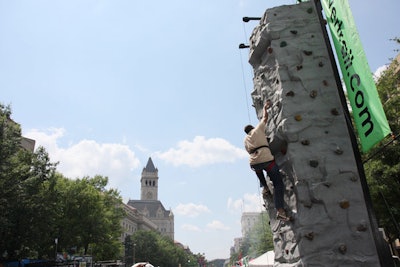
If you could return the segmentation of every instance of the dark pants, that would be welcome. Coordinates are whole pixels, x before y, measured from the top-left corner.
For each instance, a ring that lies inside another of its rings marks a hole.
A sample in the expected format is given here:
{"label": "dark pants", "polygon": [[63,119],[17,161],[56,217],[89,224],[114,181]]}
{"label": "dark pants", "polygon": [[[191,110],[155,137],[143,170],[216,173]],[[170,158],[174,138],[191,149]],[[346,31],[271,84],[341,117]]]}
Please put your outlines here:
{"label": "dark pants", "polygon": [[276,164],[274,160],[273,161],[262,163],[251,165],[251,168],[255,171],[258,178],[262,186],[267,187],[267,184],[266,179],[264,175],[264,170],[270,178],[273,184],[274,188],[274,195],[273,193],[275,207],[277,210],[284,207],[284,186],[281,174],[280,173],[278,165]]}

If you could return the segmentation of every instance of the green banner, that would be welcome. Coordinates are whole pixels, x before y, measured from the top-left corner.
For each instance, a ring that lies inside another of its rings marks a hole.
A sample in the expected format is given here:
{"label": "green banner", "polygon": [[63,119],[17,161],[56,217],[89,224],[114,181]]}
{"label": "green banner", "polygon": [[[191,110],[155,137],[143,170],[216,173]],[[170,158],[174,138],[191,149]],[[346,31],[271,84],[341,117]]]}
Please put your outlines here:
{"label": "green banner", "polygon": [[329,26],[343,78],[347,89],[348,96],[352,109],[354,119],[360,140],[363,152],[367,151],[391,132],[382,106],[379,97],[364,51],[361,44],[348,1],[344,0],[322,0],[321,2]]}

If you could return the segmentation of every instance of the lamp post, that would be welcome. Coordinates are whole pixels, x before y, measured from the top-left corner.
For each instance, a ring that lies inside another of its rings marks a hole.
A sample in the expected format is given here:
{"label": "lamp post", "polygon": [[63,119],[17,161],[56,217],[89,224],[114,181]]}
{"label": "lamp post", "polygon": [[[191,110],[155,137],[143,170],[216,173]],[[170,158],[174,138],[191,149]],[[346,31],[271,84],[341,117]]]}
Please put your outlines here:
{"label": "lamp post", "polygon": [[58,245],[58,238],[55,238],[55,261],[57,261],[57,253],[58,247],[57,249]]}
{"label": "lamp post", "polygon": [[133,264],[135,264],[135,251],[136,243],[134,243],[133,246]]}

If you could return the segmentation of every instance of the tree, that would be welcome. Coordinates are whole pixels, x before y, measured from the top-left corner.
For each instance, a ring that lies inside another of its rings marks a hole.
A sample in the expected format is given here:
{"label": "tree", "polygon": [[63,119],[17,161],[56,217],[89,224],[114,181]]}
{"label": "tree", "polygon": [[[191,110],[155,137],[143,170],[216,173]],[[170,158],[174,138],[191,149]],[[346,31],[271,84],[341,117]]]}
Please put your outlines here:
{"label": "tree", "polygon": [[[185,267],[193,266],[195,262],[197,267],[197,257],[190,252],[175,244],[173,240],[168,237],[164,236],[157,232],[151,231],[138,230],[130,237],[131,243],[135,244],[135,262],[149,262],[155,266],[172,267],[180,266]],[[133,251],[129,251],[130,254]]]}
{"label": "tree", "polygon": [[16,259],[30,256],[41,257],[50,257],[55,252],[52,251],[53,239],[51,236],[54,224],[52,221],[54,217],[50,215],[53,213],[54,181],[54,174],[56,164],[50,163],[48,155],[44,149],[40,148],[34,153],[21,147],[21,133],[20,126],[11,119],[11,107],[0,104],[0,222],[0,254],[1,259]]}
{"label": "tree", "polygon": [[119,239],[122,232],[120,223],[124,215],[121,205],[123,200],[115,189],[106,189],[108,178],[98,175],[92,178],[86,177],[81,179],[71,180],[56,172],[57,163],[51,163],[49,156],[44,148],[40,147],[34,152],[22,148],[21,143],[22,138],[20,126],[11,119],[11,107],[0,104],[0,260],[16,260],[29,257],[54,259],[56,250],[55,237],[59,240],[57,251],[74,252],[87,254],[90,248],[97,260],[121,258],[122,245]]}
{"label": "tree", "polygon": [[120,223],[124,215],[123,209],[121,207],[122,200],[118,192],[113,189],[107,190],[105,188],[108,182],[108,178],[97,175],[93,178],[87,177],[80,179],[72,180],[64,177],[60,177],[58,190],[60,197],[59,202],[62,207],[62,217],[59,217],[58,226],[59,224],[58,236],[60,243],[60,248],[71,253],[89,254],[89,247],[97,260],[106,260],[120,258],[122,253],[122,243],[118,240],[122,232]]}
{"label": "tree", "polygon": [[155,264],[155,261],[159,260],[158,259],[158,250],[157,241],[158,237],[156,233],[157,232],[139,230],[134,233],[131,239],[132,239],[133,243],[136,244],[135,253],[135,261],[138,262],[143,262],[150,261]]}
{"label": "tree", "polygon": [[40,147],[34,152],[28,179],[24,181],[25,193],[21,197],[19,202],[25,206],[25,211],[23,215],[24,220],[27,224],[24,228],[30,242],[29,247],[36,251],[36,258],[53,258],[54,252],[54,238],[56,231],[57,203],[57,192],[55,191],[56,179],[55,170],[56,172],[56,164],[51,162],[48,154],[43,147]]}
{"label": "tree", "polygon": [[251,240],[251,245],[248,252],[248,256],[257,257],[270,250],[274,249],[272,233],[271,228],[269,224],[269,219],[266,213],[261,213],[260,220],[256,223],[252,229],[249,234],[249,240]]}
{"label": "tree", "polygon": [[[364,156],[364,160],[368,159],[364,166],[366,175],[375,212],[379,225],[384,228],[387,235],[391,241],[400,237],[400,231],[398,223],[400,220],[400,206],[397,205],[400,192],[400,148],[397,140],[388,145],[383,148],[384,144],[388,142],[386,138],[381,144],[377,146]],[[400,133],[400,81],[399,62],[393,62],[391,66],[384,72],[377,82],[377,88],[391,129],[395,135]]]}

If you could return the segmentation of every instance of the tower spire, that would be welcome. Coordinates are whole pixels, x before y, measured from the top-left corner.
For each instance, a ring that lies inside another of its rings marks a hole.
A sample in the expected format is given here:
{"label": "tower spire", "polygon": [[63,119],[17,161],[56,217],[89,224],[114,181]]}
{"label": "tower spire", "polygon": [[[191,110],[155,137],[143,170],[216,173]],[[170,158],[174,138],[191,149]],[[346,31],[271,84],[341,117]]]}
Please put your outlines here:
{"label": "tower spire", "polygon": [[141,200],[158,200],[158,170],[154,165],[152,160],[150,156],[147,163],[147,164],[145,168],[143,168],[141,182]]}
{"label": "tower spire", "polygon": [[152,157],[149,157],[146,167],[145,166],[144,171],[151,172],[156,172],[158,171],[156,167],[155,169],[155,167],[151,158]]}

